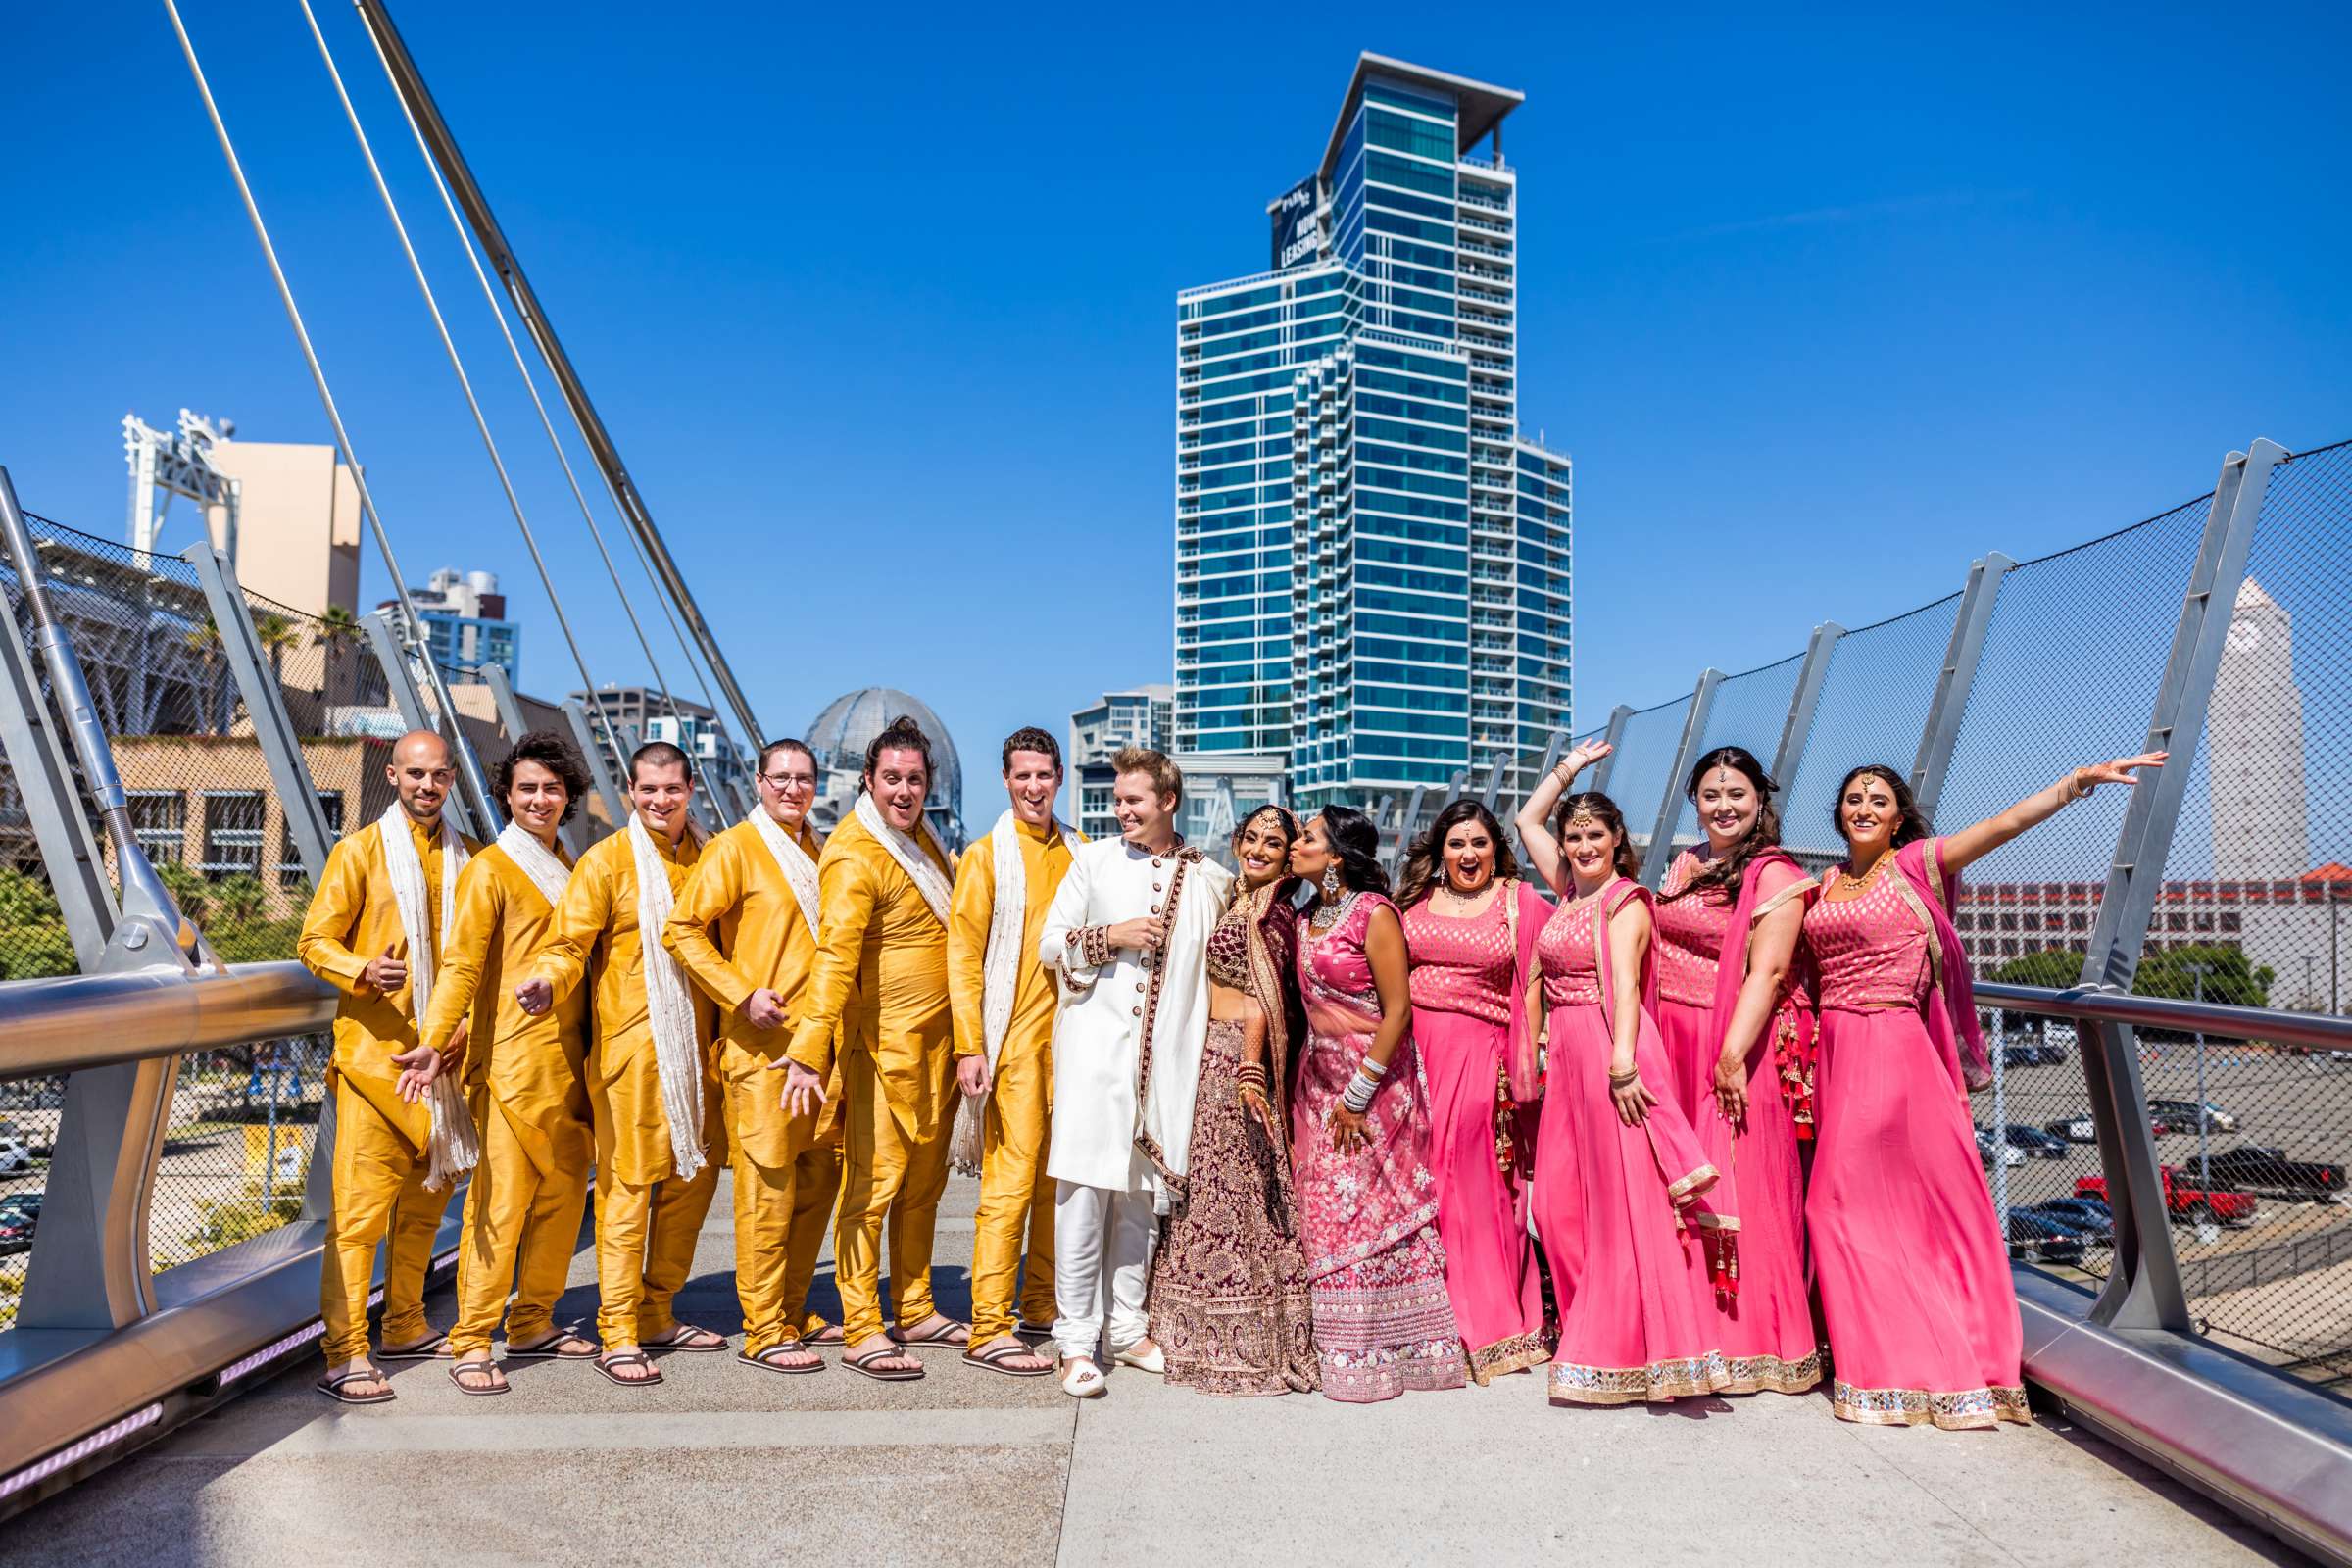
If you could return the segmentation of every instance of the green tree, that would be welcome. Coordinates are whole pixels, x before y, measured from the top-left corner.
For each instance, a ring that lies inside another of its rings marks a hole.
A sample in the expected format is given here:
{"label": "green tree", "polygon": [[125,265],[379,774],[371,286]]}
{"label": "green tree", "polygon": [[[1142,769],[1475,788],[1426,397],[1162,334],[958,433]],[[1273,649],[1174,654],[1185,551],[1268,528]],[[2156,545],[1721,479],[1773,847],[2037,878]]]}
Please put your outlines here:
{"label": "green tree", "polygon": [[346,695],[340,692],[336,678],[344,652],[359,647],[364,631],[359,618],[351,609],[331,603],[318,618],[313,634],[313,643],[322,651],[324,666],[324,686],[321,697],[322,703],[330,704],[344,700]]}
{"label": "green tree", "polygon": [[216,622],[208,614],[202,622],[190,628],[184,638],[186,648],[200,660],[203,671],[200,686],[200,708],[196,727],[197,734],[213,731],[215,723],[215,698],[220,665],[224,655],[224,644]]}
{"label": "green tree", "polygon": [[2195,998],[2201,980],[2204,1001],[2249,1006],[2265,1006],[2277,972],[2268,966],[2254,966],[2238,946],[2201,945],[2171,948],[2144,956],[2131,987],[2139,995],[2183,1000]]}
{"label": "green tree", "polygon": [[77,960],[53,891],[45,881],[13,868],[0,867],[0,979],[24,979],[77,973]]}
{"label": "green tree", "polygon": [[1988,977],[1995,982],[2051,989],[2065,989],[2080,984],[2084,954],[2079,949],[2051,949],[2029,954],[2000,965]]}
{"label": "green tree", "polygon": [[258,643],[269,656],[273,677],[283,687],[283,659],[286,652],[301,647],[305,638],[294,621],[285,615],[273,612],[264,612],[254,617],[253,623]]}

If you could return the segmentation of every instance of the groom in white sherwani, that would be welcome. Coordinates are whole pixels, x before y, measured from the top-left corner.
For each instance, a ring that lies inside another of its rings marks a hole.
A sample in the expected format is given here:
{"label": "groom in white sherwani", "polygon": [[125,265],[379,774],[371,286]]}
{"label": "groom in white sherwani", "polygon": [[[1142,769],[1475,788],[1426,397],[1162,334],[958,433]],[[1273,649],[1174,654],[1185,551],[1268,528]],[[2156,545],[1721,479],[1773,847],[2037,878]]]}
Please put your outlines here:
{"label": "groom in white sherwani", "polygon": [[1113,802],[1123,837],[1080,845],[1046,917],[1038,956],[1058,976],[1059,1005],[1054,1033],[1054,1129],[1047,1173],[1055,1180],[1055,1340],[1064,1392],[1085,1398],[1104,1393],[1105,1374],[1095,1357],[1107,1326],[1110,1349],[1118,1361],[1152,1372],[1164,1369],[1163,1353],[1150,1339],[1144,1304],[1157,1218],[1182,1191],[1208,1013],[1205,945],[1225,906],[1233,875],[1181,842],[1173,821],[1182,797],[1182,775],[1164,754],[1131,747],[1115,756]]}

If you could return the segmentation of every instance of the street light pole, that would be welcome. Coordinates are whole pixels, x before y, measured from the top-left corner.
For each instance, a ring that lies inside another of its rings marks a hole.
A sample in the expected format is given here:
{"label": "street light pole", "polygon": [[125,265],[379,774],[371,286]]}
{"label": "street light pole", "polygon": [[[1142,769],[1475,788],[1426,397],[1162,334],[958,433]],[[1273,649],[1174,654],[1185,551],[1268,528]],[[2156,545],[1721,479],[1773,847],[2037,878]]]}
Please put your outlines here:
{"label": "street light pole", "polygon": [[[2208,1195],[2211,1190],[2210,1176],[2206,1062],[2206,1036],[2201,1028],[2195,1033],[2196,1072],[2196,1112],[2200,1186]],[[2201,1004],[2204,999],[2204,980],[2210,965],[2203,963],[2189,963],[2184,965],[2191,975],[2195,1001]]]}

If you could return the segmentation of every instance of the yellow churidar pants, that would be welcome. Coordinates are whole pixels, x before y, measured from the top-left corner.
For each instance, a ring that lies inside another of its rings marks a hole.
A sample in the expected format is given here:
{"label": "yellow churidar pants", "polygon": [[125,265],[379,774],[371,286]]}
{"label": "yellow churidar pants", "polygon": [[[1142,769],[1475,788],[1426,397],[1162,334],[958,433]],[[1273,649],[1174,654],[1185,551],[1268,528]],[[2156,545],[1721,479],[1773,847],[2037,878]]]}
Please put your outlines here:
{"label": "yellow churidar pants", "polygon": [[1020,1318],[1034,1324],[1051,1325],[1056,1317],[1054,1279],[1054,1210],[1055,1183],[1044,1175],[1049,1145],[1052,1073],[1050,1034],[1045,1039],[1006,1039],[1002,1049],[983,1125],[983,1155],[971,1272],[972,1319],[969,1342],[976,1347],[1014,1331],[1012,1310],[1017,1275]]}
{"label": "yellow churidar pants", "polygon": [[389,1083],[366,1085],[341,1072],[334,1074],[336,1118],[332,1153],[334,1201],[322,1264],[320,1301],[324,1325],[323,1349],[330,1366],[366,1359],[368,1353],[368,1309],[378,1243],[387,1243],[380,1331],[384,1343],[397,1346],[423,1339],[428,1329],[422,1298],[436,1233],[452,1194],[428,1192],[424,1186],[428,1165],[421,1129],[413,1125],[428,1114],[423,1105],[403,1105]]}
{"label": "yellow churidar pants", "polygon": [[840,1142],[835,1141],[823,1147],[805,1150],[796,1160],[794,1202],[782,1295],[786,1322],[797,1322],[800,1336],[808,1339],[828,1328],[828,1318],[807,1306],[824,1238],[832,1230],[841,1194],[843,1163]]}
{"label": "yellow churidar pants", "polygon": [[890,1226],[889,1274],[900,1327],[912,1327],[934,1314],[930,1276],[937,1209],[946,1188],[952,1116],[940,1118],[935,1134],[926,1142],[898,1116],[882,1089],[873,1054],[855,1050],[844,1060],[844,1174],[835,1250],[836,1276],[843,1301],[845,1341],[853,1346],[885,1330],[877,1280],[884,1219]]}
{"label": "yellow churidar pants", "polygon": [[[458,1319],[450,1334],[452,1353],[460,1356],[488,1349],[503,1313],[510,1347],[537,1343],[553,1330],[553,1307],[565,1289],[587,1197],[587,1177],[594,1155],[589,1128],[569,1120],[553,1129],[518,1133],[508,1112],[484,1087],[471,1098],[483,1148],[468,1190],[457,1278]],[[528,1138],[549,1147],[553,1157],[545,1170],[534,1160]]]}
{"label": "yellow churidar pants", "polygon": [[769,1103],[782,1094],[783,1072],[756,1069],[727,1083],[727,1122],[733,1188],[737,1289],[746,1331],[742,1354],[755,1358],[777,1346],[805,1338],[822,1329],[825,1320],[805,1310],[826,1226],[831,1221],[840,1187],[840,1147],[813,1148],[815,1116],[795,1117],[779,1128]]}

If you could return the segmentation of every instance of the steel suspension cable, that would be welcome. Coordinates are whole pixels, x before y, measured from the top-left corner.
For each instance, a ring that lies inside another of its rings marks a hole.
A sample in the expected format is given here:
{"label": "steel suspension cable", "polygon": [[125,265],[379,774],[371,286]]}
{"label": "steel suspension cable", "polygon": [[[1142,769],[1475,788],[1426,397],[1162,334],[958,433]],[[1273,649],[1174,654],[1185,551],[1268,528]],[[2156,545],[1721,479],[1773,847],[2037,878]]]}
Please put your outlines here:
{"label": "steel suspension cable", "polygon": [[[335,59],[308,0],[298,0],[377,191],[381,199],[462,391],[584,686],[593,692],[595,683],[537,541],[497,446],[463,361],[362,122],[347,90]],[[625,772],[626,760],[614,743],[612,748]],[[608,725],[608,741],[614,739]]]}
{"label": "steel suspension cable", "polygon": [[[222,151],[325,413],[403,612],[405,634],[422,638],[422,624],[315,347],[246,174],[175,1],[163,0],[207,114]],[[451,728],[450,742],[485,837],[496,832],[503,821],[473,748],[464,735],[452,698],[427,643],[421,661],[435,703]]]}
{"label": "steel suspension cable", "polygon": [[[537,385],[467,227],[406,96],[398,91],[398,76],[371,21],[363,9],[360,15],[375,53],[393,88],[416,144],[538,416],[664,703],[683,732],[684,717],[647,636]],[[633,533],[629,533],[639,564],[655,587],[657,600],[700,688],[721,737],[728,734],[710,686],[668,606]],[[607,476],[605,484],[617,512],[626,514]]]}

